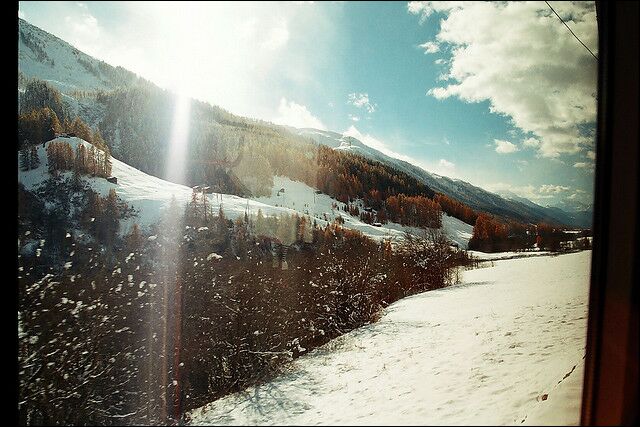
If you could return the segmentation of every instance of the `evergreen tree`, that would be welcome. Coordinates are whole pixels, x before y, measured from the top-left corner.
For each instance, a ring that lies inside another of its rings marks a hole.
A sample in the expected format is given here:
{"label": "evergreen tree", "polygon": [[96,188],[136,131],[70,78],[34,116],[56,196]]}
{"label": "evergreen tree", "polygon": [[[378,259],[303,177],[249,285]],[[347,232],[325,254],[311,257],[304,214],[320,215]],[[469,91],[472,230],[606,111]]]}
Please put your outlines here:
{"label": "evergreen tree", "polygon": [[31,169],[31,162],[29,149],[25,148],[23,148],[20,152],[20,169],[23,171],[27,171]]}
{"label": "evergreen tree", "polygon": [[51,137],[55,137],[55,135],[60,134],[64,131],[60,123],[59,119],[57,115],[54,110],[49,110],[50,112],[50,133]]}
{"label": "evergreen tree", "polygon": [[40,165],[40,160],[36,146],[32,146],[30,150],[30,167],[31,169],[35,169],[39,167]]}
{"label": "evergreen tree", "polygon": [[79,117],[76,117],[71,125],[72,131],[77,137],[82,139],[90,143],[94,142],[93,141],[93,133],[87,124],[82,121]]}
{"label": "evergreen tree", "polygon": [[88,173],[95,177],[97,175],[98,171],[98,162],[96,156],[96,150],[94,146],[89,147],[87,162]]}
{"label": "evergreen tree", "polygon": [[68,133],[69,133],[73,132],[73,128],[71,123],[68,118],[69,117],[64,117],[64,119],[62,125],[63,132]]}
{"label": "evergreen tree", "polygon": [[109,193],[105,201],[104,208],[104,216],[102,222],[104,229],[104,234],[105,242],[108,244],[114,241],[119,227],[119,211],[118,200],[115,189],[110,189]]}
{"label": "evergreen tree", "polygon": [[109,149],[101,134],[100,130],[97,127],[96,129],[93,133],[92,138],[93,145],[94,145],[98,148],[106,153],[110,153]]}
{"label": "evergreen tree", "polygon": [[110,156],[106,151],[103,155],[104,159],[104,176],[105,178],[111,176],[112,168],[112,164]]}
{"label": "evergreen tree", "polygon": [[127,247],[130,252],[135,252],[139,250],[142,246],[143,237],[139,227],[137,223],[134,223],[131,231],[126,239]]}

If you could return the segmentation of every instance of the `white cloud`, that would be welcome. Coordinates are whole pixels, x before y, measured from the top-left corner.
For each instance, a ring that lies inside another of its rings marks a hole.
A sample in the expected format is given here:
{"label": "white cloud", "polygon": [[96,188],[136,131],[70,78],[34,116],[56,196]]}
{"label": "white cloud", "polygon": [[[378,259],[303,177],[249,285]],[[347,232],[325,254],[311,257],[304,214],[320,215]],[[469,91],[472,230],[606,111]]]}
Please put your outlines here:
{"label": "white cloud", "polygon": [[593,171],[594,167],[594,164],[590,162],[578,162],[573,164],[574,168],[589,170]]}
{"label": "white cloud", "polygon": [[518,151],[518,147],[514,144],[508,141],[504,140],[494,139],[495,149],[496,152],[500,154],[507,154],[512,153]]}
{"label": "white cloud", "polygon": [[[538,187],[531,184],[522,186],[515,185],[508,183],[499,182],[486,185],[485,188],[490,191],[500,194],[506,195],[513,194],[517,196],[525,198],[539,204],[547,202],[553,199],[557,200],[564,193],[571,190],[571,187],[559,185],[545,184]],[[581,190],[577,190],[575,191],[585,193]]]}
{"label": "white cloud", "polygon": [[90,12],[86,4],[82,3],[76,3],[77,9],[72,11],[71,14],[64,17],[64,21],[66,28],[70,33],[68,41],[77,48],[91,55],[97,56],[101,53],[97,47],[99,40],[103,37],[102,30],[97,19]]}
{"label": "white cloud", "polygon": [[531,137],[523,141],[523,145],[527,147],[537,148],[541,145],[540,140]]}
{"label": "white cloud", "polygon": [[357,116],[351,114],[348,114],[349,119],[355,122],[357,122],[361,119],[359,118],[361,117]]}
{"label": "white cloud", "polygon": [[264,40],[260,44],[261,48],[272,51],[277,50],[285,46],[289,39],[289,33],[287,21],[281,18],[277,24],[268,31]]}
{"label": "white cloud", "polygon": [[20,10],[18,10],[18,17],[22,19],[26,19],[26,15],[25,15],[24,11]]}
{"label": "white cloud", "polygon": [[490,191],[500,194],[514,194],[517,196],[525,198],[535,202],[536,201],[552,198],[552,195],[542,195],[538,192],[538,188],[530,184],[523,186],[519,186],[507,183],[499,182],[485,185],[485,188]]}
{"label": "white cloud", "polygon": [[565,192],[570,190],[570,187],[559,185],[545,184],[540,187],[540,193],[558,193]]}
{"label": "white cloud", "polygon": [[278,116],[273,121],[278,124],[286,125],[298,128],[314,128],[322,130],[327,130],[326,126],[317,118],[310,113],[306,106],[298,104],[293,101],[287,101],[287,99],[283,97],[280,101],[278,109]]}
{"label": "white cloud", "polygon": [[444,168],[451,169],[455,168],[455,164],[444,159],[440,159],[439,164],[440,166]]}
{"label": "white cloud", "polygon": [[349,93],[347,103],[353,105],[358,108],[364,108],[368,113],[372,113],[376,111],[377,104],[371,102],[367,93]]}
{"label": "white cloud", "polygon": [[438,43],[429,41],[418,46],[423,49],[424,49],[426,55],[427,54],[437,53],[440,49],[440,47]]}
{"label": "white cloud", "polygon": [[442,158],[439,161],[432,165],[428,165],[422,166],[424,169],[439,175],[456,178],[458,176],[458,172],[456,169],[456,165],[452,162]]}
{"label": "white cloud", "polygon": [[[543,157],[554,157],[566,153],[576,153],[585,147],[593,147],[594,137],[581,133],[579,125],[594,123],[596,118],[596,102],[597,64],[593,57],[579,44],[543,2],[410,2],[408,12],[420,16],[421,22],[435,12],[444,14],[436,40],[452,47],[448,73],[452,83],[429,90],[428,94],[438,99],[456,97],[465,102],[489,101],[491,111],[509,117],[514,126],[527,133],[532,133],[539,142],[536,148]],[[594,2],[557,2],[558,13],[565,18],[572,29],[593,52],[597,47],[597,29]],[[532,139],[527,146],[534,147]]]}
{"label": "white cloud", "polygon": [[590,150],[590,151],[587,152],[587,157],[592,160],[595,160],[595,152]]}
{"label": "white cloud", "polygon": [[446,61],[444,59],[440,58],[434,61],[434,63],[438,65],[441,65],[446,63]]}

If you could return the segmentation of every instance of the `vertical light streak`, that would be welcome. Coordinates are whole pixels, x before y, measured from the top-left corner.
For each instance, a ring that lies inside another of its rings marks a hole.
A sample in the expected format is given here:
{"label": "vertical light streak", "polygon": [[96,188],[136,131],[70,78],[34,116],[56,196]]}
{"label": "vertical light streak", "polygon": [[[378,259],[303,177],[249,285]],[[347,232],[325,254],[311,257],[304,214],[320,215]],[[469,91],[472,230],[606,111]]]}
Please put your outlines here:
{"label": "vertical light streak", "polygon": [[[160,254],[159,265],[162,270],[162,281],[163,289],[161,302],[162,306],[162,344],[160,361],[161,365],[160,382],[161,386],[161,405],[160,422],[179,422],[178,418],[181,412],[179,391],[181,385],[176,382],[179,381],[181,334],[181,310],[177,305],[181,304],[182,297],[179,282],[180,245],[183,226],[182,206],[173,206],[178,212],[170,212],[165,215],[163,226],[165,237]],[[186,161],[188,144],[190,117],[190,100],[184,93],[179,91],[175,98],[175,104],[169,145],[168,156],[165,162],[167,179],[172,182],[179,183],[185,183]],[[171,396],[173,401],[169,403]],[[149,363],[155,362],[151,359]]]}

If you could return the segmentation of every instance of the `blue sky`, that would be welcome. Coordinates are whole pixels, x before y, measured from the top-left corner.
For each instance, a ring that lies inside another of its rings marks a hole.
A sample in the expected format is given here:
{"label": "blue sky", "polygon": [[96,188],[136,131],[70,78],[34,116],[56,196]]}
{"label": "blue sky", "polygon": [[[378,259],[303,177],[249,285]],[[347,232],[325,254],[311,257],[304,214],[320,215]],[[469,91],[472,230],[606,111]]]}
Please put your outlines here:
{"label": "blue sky", "polygon": [[[451,4],[447,2],[307,2],[248,4],[20,2],[20,16],[110,64],[121,65],[163,86],[221,106],[235,113],[285,124],[323,128],[355,136],[376,148],[440,174],[459,178],[494,191],[510,191],[541,204],[591,203],[593,191],[594,138],[596,75],[595,61],[542,2]],[[593,3],[551,2],[582,40],[596,52],[597,36]]]}

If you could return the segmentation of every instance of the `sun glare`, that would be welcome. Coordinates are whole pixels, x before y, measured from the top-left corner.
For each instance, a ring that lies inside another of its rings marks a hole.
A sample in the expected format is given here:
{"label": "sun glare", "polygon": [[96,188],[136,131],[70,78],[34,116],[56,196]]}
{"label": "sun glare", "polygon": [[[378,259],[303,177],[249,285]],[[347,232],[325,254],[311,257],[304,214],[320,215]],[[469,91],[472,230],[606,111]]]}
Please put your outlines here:
{"label": "sun glare", "polygon": [[189,133],[190,111],[190,99],[183,93],[177,93],[172,126],[172,131],[169,143],[170,145],[166,162],[167,174],[169,181],[178,183],[183,182],[185,169],[186,152]]}

